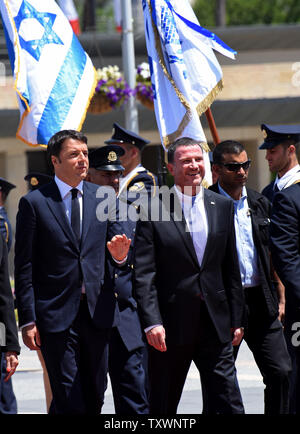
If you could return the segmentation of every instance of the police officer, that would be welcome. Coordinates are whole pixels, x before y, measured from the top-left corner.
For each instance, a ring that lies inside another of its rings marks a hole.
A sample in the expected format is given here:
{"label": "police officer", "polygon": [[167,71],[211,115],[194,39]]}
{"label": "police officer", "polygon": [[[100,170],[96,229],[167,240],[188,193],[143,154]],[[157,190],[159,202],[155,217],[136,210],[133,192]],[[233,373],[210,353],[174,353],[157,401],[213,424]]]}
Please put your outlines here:
{"label": "police officer", "polygon": [[149,142],[133,132],[127,130],[114,122],[113,127],[112,138],[104,142],[109,145],[115,144],[119,146],[124,150],[124,154],[119,158],[124,168],[123,176],[120,180],[120,185],[119,196],[127,192],[134,192],[144,194],[147,192],[150,197],[155,195],[156,193],[157,180],[155,175],[143,167],[141,163],[141,155],[144,148]]}
{"label": "police officer", "polygon": [[[266,158],[268,162],[270,170],[277,173],[276,179],[264,188],[262,193],[273,203],[275,193],[283,190],[300,181],[300,167],[298,162],[297,153],[299,149],[300,135],[300,125],[283,125],[275,126],[262,124],[261,128],[263,132],[264,141],[259,149],[266,149]],[[287,337],[287,344],[292,361],[293,368],[290,380],[290,412],[295,413],[296,373],[296,362],[294,349],[291,344],[290,338],[287,334],[287,327],[285,327],[285,333]],[[278,278],[278,285],[277,289],[279,301],[279,308],[280,318],[284,323],[285,319],[286,290]],[[273,253],[273,260],[274,262],[278,259],[274,257]],[[281,270],[275,270],[280,272],[281,275]]]}
{"label": "police officer", "polygon": [[7,244],[7,248],[9,253],[11,247],[12,241],[12,234],[11,225],[8,219],[8,217],[4,206],[8,195],[12,189],[16,188],[17,187],[13,184],[7,181],[3,178],[0,178],[0,229],[1,233],[5,240]]}
{"label": "police officer", "polygon": [[275,126],[263,124],[262,123],[261,128],[263,132],[264,140],[263,144],[258,149],[266,149],[266,158],[268,162],[270,171],[277,173],[276,179],[273,181],[263,189],[262,194],[265,195],[272,203],[273,199],[274,193],[288,187],[296,181],[300,179],[300,167],[298,163],[297,153],[300,140],[300,125],[285,125]]}
{"label": "police officer", "polygon": [[24,178],[24,180],[28,182],[29,189],[33,191],[34,190],[39,188],[43,185],[48,183],[54,178],[51,176],[43,173],[32,171],[34,172],[29,172]]}
{"label": "police officer", "polygon": [[[0,396],[0,414],[17,414],[17,403],[15,395],[13,390],[11,378],[7,382],[3,382],[6,375],[6,362],[3,356],[1,359],[1,374],[0,387],[1,391]],[[8,195],[12,189],[17,187],[3,178],[0,178],[0,228],[1,234],[6,242],[8,252],[9,252],[12,244],[12,231],[10,222],[8,218],[7,213],[4,206]]]}
{"label": "police officer", "polygon": [[[116,414],[122,415],[145,414],[149,413],[146,389],[146,375],[144,366],[145,348],[136,303],[132,295],[132,248],[136,222],[130,221],[122,222],[122,227],[126,229],[126,234],[132,241],[126,266],[122,268],[110,267],[110,273],[118,301],[120,324],[113,329],[109,349],[109,370]],[[120,179],[124,170],[120,160],[125,153],[121,146],[108,145],[92,151],[89,155],[90,166],[87,180],[96,184],[113,187],[117,195],[119,190]]]}

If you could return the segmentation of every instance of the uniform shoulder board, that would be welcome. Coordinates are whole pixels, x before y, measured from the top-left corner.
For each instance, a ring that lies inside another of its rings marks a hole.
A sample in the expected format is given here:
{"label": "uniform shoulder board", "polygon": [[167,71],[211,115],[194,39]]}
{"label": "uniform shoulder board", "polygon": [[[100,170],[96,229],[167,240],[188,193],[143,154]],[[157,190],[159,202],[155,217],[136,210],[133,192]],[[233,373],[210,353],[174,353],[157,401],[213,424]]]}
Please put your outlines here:
{"label": "uniform shoulder board", "polygon": [[140,191],[144,189],[145,187],[145,186],[144,182],[140,181],[141,182],[137,182],[132,185],[129,189],[129,191],[139,192]]}

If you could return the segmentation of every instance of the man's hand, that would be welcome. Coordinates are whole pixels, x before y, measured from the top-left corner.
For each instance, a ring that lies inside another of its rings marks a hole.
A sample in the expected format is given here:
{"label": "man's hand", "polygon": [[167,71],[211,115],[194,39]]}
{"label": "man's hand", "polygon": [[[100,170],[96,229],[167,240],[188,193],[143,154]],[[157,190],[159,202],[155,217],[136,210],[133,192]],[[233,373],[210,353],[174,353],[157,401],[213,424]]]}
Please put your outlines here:
{"label": "man's hand", "polygon": [[149,344],[159,351],[164,352],[167,350],[166,344],[165,341],[165,330],[163,326],[157,326],[149,330],[146,334],[147,340]]}
{"label": "man's hand", "polygon": [[15,372],[17,367],[19,363],[17,353],[12,351],[5,353],[6,363],[6,370],[7,374],[4,379],[5,382],[7,382]]}
{"label": "man's hand", "polygon": [[244,333],[244,329],[242,327],[240,328],[232,328],[231,331],[233,337],[232,341],[232,345],[234,346],[238,346],[240,343],[243,337]]}
{"label": "man's hand", "polygon": [[285,314],[285,302],[279,302],[278,306],[279,308],[279,313],[278,317],[279,321],[283,324],[281,325],[284,326]]}
{"label": "man's hand", "polygon": [[124,260],[128,254],[129,248],[131,243],[131,239],[128,239],[126,235],[124,234],[122,235],[117,235],[112,238],[111,241],[107,242],[107,247],[113,259],[120,262]]}
{"label": "man's hand", "polygon": [[39,332],[35,324],[31,324],[22,328],[22,336],[24,344],[30,349],[33,350],[40,350],[40,346],[41,344]]}

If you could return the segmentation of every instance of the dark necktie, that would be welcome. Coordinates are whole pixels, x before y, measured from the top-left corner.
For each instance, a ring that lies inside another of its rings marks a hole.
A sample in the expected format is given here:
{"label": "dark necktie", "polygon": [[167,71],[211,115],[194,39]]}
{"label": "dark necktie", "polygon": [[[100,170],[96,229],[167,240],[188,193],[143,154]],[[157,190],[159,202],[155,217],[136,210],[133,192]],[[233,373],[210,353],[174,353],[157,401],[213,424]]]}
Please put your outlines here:
{"label": "dark necktie", "polygon": [[77,195],[78,191],[75,187],[71,191],[72,196],[71,205],[71,226],[75,236],[78,242],[78,245],[80,242],[80,209],[78,197]]}
{"label": "dark necktie", "polygon": [[278,185],[277,187],[277,183],[274,188],[274,193],[278,192],[279,190]]}

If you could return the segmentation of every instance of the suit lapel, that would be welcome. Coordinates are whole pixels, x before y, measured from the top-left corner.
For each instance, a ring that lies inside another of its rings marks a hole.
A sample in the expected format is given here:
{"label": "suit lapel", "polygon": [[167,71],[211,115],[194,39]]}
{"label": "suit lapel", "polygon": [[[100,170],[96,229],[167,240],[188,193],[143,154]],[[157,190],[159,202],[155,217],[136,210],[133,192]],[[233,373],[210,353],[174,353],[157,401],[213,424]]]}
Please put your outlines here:
{"label": "suit lapel", "polygon": [[49,189],[47,190],[46,201],[50,210],[55,218],[57,222],[61,227],[67,237],[73,242],[74,246],[78,248],[76,239],[69,222],[67,218],[66,213],[65,207],[63,202],[58,188],[54,180],[49,186]]}
{"label": "suit lapel", "polygon": [[205,189],[204,190],[204,204],[207,220],[208,228],[207,241],[202,261],[201,269],[205,264],[207,257],[209,251],[215,247],[212,245],[211,238],[212,240],[211,234],[214,233],[216,226],[216,215],[217,217],[216,208],[216,203],[209,190]]}
{"label": "suit lapel", "polygon": [[83,208],[82,227],[81,244],[82,244],[88,233],[90,226],[91,221],[94,213],[96,217],[95,203],[96,205],[96,197],[95,193],[91,192],[86,182],[83,182]]}

